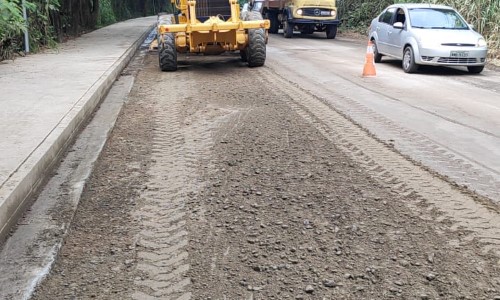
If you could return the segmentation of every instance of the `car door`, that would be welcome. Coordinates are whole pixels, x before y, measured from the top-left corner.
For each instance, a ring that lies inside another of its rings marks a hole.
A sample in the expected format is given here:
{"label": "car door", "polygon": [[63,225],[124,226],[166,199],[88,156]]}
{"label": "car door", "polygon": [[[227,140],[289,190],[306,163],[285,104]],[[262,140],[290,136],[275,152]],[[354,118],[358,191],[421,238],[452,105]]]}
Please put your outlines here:
{"label": "car door", "polygon": [[377,42],[377,46],[379,53],[388,54],[390,49],[389,44],[389,32],[392,32],[392,21],[396,11],[396,7],[389,7],[380,15],[375,29],[377,33],[378,40]]}
{"label": "car door", "polygon": [[[403,8],[399,7],[395,9],[395,13],[392,19],[389,27],[387,36],[388,40],[387,47],[388,45],[388,50],[389,54],[396,57],[401,58],[403,54],[403,49],[404,38],[406,31],[406,24],[407,16]],[[403,28],[395,28],[393,24],[400,23],[403,25]]]}

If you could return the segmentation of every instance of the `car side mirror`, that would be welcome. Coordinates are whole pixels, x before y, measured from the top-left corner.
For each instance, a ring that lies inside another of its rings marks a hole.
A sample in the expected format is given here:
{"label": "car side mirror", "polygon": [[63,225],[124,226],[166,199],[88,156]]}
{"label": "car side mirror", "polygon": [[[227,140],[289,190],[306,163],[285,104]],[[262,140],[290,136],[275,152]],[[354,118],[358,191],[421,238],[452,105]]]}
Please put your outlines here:
{"label": "car side mirror", "polygon": [[401,22],[396,22],[393,24],[393,28],[399,29],[403,29],[404,28],[404,24]]}

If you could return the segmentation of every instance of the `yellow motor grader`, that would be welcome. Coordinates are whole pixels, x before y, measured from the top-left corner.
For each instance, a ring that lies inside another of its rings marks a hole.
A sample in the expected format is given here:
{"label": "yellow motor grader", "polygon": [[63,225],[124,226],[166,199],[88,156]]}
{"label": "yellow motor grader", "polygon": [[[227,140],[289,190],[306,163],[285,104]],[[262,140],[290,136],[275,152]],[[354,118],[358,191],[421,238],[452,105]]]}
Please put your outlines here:
{"label": "yellow motor grader", "polygon": [[163,15],[158,16],[157,40],[158,44],[159,64],[162,71],[177,71],[177,53],[194,53],[208,55],[217,55],[226,52],[234,52],[239,51],[242,60],[247,63],[249,67],[258,67],[264,65],[266,57],[267,30],[270,25],[269,20],[263,20],[260,10],[261,5],[245,4],[241,10],[237,0],[170,0],[177,11],[173,14]]}

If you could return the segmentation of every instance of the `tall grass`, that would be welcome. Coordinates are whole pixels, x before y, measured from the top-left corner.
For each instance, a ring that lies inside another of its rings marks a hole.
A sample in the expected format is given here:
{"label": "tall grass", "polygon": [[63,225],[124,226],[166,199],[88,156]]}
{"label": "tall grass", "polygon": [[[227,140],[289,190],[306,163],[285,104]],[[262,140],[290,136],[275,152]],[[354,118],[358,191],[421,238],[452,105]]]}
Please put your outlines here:
{"label": "tall grass", "polygon": [[351,30],[356,31],[360,33],[365,33],[372,19],[375,17],[387,6],[395,2],[392,0],[382,0],[378,1],[362,0],[337,0],[337,5],[339,17],[342,22],[342,26]]}
{"label": "tall grass", "polygon": [[456,8],[467,21],[475,26],[475,29],[479,32],[484,35],[488,43],[490,57],[500,58],[500,0],[445,0],[437,1],[435,2],[441,2]]}

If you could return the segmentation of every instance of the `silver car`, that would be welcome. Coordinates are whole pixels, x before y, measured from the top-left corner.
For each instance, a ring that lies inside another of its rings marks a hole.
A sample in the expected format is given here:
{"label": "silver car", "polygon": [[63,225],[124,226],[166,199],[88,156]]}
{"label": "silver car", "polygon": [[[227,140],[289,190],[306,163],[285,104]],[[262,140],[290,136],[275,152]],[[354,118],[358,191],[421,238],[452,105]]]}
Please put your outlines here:
{"label": "silver car", "polygon": [[396,4],[388,7],[376,18],[372,20],[369,31],[369,38],[373,43],[374,56],[375,62],[380,62],[384,55],[393,57],[402,60],[403,70],[408,73],[417,72],[419,65],[465,66],[470,73],[479,73],[483,70],[486,63],[487,51],[487,45],[485,39],[471,27],[457,11],[450,7],[441,5],[421,4]]}

